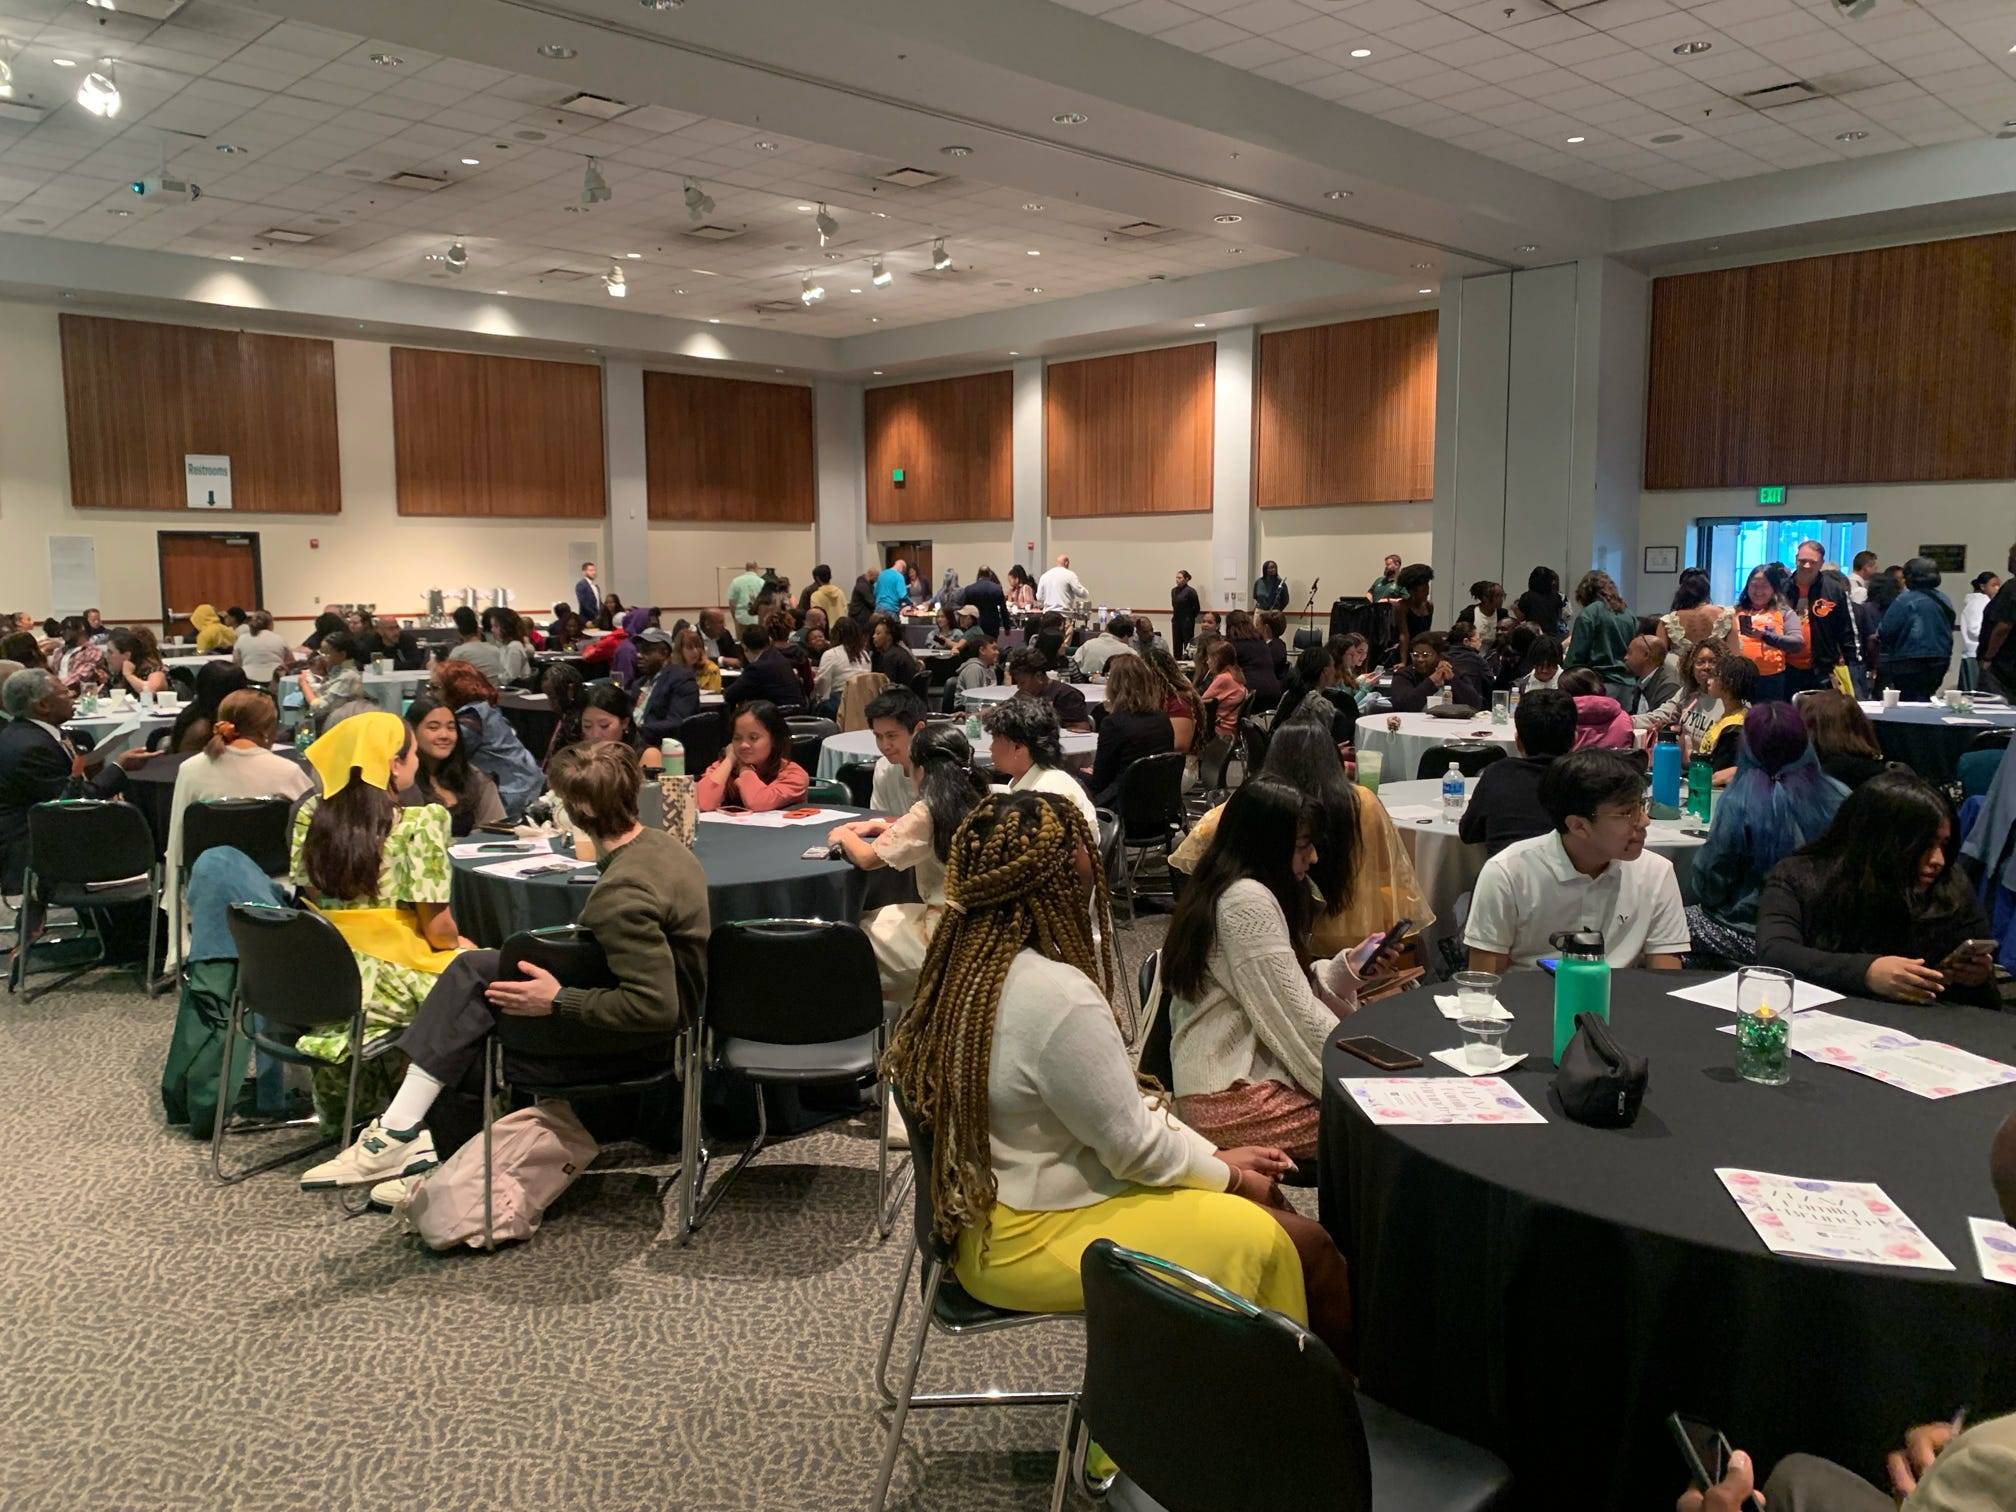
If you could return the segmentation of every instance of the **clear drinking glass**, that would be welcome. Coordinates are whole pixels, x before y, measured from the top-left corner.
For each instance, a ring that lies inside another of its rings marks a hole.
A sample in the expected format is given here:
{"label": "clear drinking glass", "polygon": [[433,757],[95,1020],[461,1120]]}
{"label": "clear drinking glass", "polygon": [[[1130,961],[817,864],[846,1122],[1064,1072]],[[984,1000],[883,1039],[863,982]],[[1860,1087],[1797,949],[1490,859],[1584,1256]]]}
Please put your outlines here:
{"label": "clear drinking glass", "polygon": [[1465,1017],[1458,1022],[1464,1036],[1463,1057],[1466,1065],[1475,1068],[1490,1068],[1498,1065],[1504,1053],[1502,1043],[1510,1024],[1504,1019]]}
{"label": "clear drinking glass", "polygon": [[1356,765],[1358,781],[1360,785],[1375,793],[1379,790],[1383,763],[1383,753],[1378,751],[1368,751],[1361,746],[1356,753]]}
{"label": "clear drinking glass", "polygon": [[1501,979],[1497,973],[1465,970],[1455,974],[1453,980],[1457,990],[1459,1018],[1464,1020],[1492,1017],[1497,1007],[1496,996]]}
{"label": "clear drinking glass", "polygon": [[1736,1029],[1737,1051],[1736,1069],[1741,1078],[1767,1086],[1789,1082],[1791,1022],[1794,1010],[1794,979],[1787,971],[1753,965],[1739,969],[1737,987],[1738,1015]]}
{"label": "clear drinking glass", "polygon": [[1512,695],[1510,691],[1501,689],[1494,691],[1492,709],[1492,722],[1497,725],[1505,725],[1510,722],[1512,709]]}

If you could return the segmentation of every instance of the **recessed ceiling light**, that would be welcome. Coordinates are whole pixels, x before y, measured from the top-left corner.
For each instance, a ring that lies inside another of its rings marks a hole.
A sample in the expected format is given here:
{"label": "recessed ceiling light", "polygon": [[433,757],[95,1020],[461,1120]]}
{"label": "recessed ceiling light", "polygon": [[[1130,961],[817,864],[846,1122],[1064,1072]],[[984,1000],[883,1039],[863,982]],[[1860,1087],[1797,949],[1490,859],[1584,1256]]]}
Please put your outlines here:
{"label": "recessed ceiling light", "polygon": [[870,316],[871,323],[880,323],[880,317],[874,317]]}
{"label": "recessed ceiling light", "polygon": [[716,317],[707,317],[707,323],[717,324],[721,323],[720,318]]}
{"label": "recessed ceiling light", "polygon": [[1031,202],[1026,202],[1022,205],[1022,209],[1027,212],[1041,212],[1045,207],[1041,202]]}
{"label": "recessed ceiling light", "polygon": [[1239,224],[1244,220],[1242,215],[1226,213],[1214,216],[1214,223],[1222,225],[1228,225]]}
{"label": "recessed ceiling light", "polygon": [[940,149],[942,154],[955,158],[963,158],[970,157],[973,153],[973,149],[968,146],[955,144],[945,146]]}
{"label": "recessed ceiling light", "polygon": [[115,209],[108,212],[116,217],[123,218],[129,218],[133,212],[127,209]]}
{"label": "recessed ceiling light", "polygon": [[680,296],[684,296],[685,290],[681,287],[675,287],[674,294]]}
{"label": "recessed ceiling light", "polygon": [[463,166],[476,166],[480,164],[480,159],[473,157],[464,156],[460,160]]}
{"label": "recessed ceiling light", "polygon": [[1538,244],[1521,244],[1515,250],[1520,253],[1525,254],[1536,253],[1539,249]]}
{"label": "recessed ceiling light", "polygon": [[765,152],[776,152],[781,149],[777,142],[769,140],[759,140],[754,144],[757,150]]}
{"label": "recessed ceiling light", "polygon": [[215,151],[229,155],[237,155],[246,151],[241,147],[227,143],[213,144]]}
{"label": "recessed ceiling light", "polygon": [[1711,49],[1713,45],[1712,41],[1704,40],[1694,40],[1674,46],[1671,51],[1676,55],[1683,56],[1691,56],[1701,54]]}
{"label": "recessed ceiling light", "polygon": [[872,370],[871,375],[876,376],[883,376],[883,370],[877,370]]}
{"label": "recessed ceiling light", "polygon": [[1864,130],[1850,130],[1836,134],[1835,140],[1846,143],[1858,142],[1866,139],[1870,133]]}
{"label": "recessed ceiling light", "polygon": [[1352,197],[1353,191],[1338,189],[1326,192],[1324,197],[1329,200],[1338,201]]}
{"label": "recessed ceiling light", "polygon": [[859,294],[863,292],[862,288],[852,287],[847,291],[851,294]]}
{"label": "recessed ceiling light", "polygon": [[622,255],[629,260],[637,260],[641,259],[642,254],[634,252],[627,252]]}
{"label": "recessed ceiling light", "polygon": [[1582,135],[1569,136],[1565,139],[1568,144],[1580,144],[1586,142],[1586,137]]}
{"label": "recessed ceiling light", "polygon": [[810,213],[816,209],[815,205],[806,203],[799,203],[795,208],[800,212]]}
{"label": "recessed ceiling light", "polygon": [[1361,48],[1351,49],[1350,56],[1355,59],[1363,59],[1372,56],[1370,48]]}
{"label": "recessed ceiling light", "polygon": [[1433,293],[1433,289],[1429,287],[1424,287],[1417,290],[1417,294],[1427,295]]}
{"label": "recessed ceiling light", "polygon": [[1433,265],[1428,262],[1416,262],[1409,265],[1411,268],[1418,271],[1427,270]]}
{"label": "recessed ceiling light", "polygon": [[62,57],[57,57],[52,60],[55,66],[63,68],[73,68],[77,65],[74,60]]}
{"label": "recessed ceiling light", "polygon": [[1228,249],[1228,255],[1242,255],[1244,250],[1243,247],[1232,247]]}
{"label": "recessed ceiling light", "polygon": [[1203,321],[1195,321],[1192,328],[1201,329],[1206,328],[1207,322]]}
{"label": "recessed ceiling light", "polygon": [[403,58],[396,55],[385,53],[372,53],[369,60],[380,67],[391,68],[397,68],[403,65]]}
{"label": "recessed ceiling light", "polygon": [[243,255],[233,254],[227,259],[236,262],[242,262],[246,260]]}
{"label": "recessed ceiling light", "polygon": [[1055,114],[1052,118],[1054,124],[1066,126],[1075,126],[1085,124],[1089,118],[1084,114],[1076,111],[1067,111]]}
{"label": "recessed ceiling light", "polygon": [[545,44],[537,49],[539,55],[550,60],[562,61],[571,60],[578,56],[577,49],[560,44]]}
{"label": "recessed ceiling light", "polygon": [[1007,355],[1013,357],[1021,355],[1018,350],[1010,350]]}
{"label": "recessed ceiling light", "polygon": [[1028,249],[1026,255],[1033,257],[1038,257],[1042,255],[1040,249]]}
{"label": "recessed ceiling light", "polygon": [[1029,286],[1025,291],[1034,294],[1039,294],[1043,291],[1041,286]]}

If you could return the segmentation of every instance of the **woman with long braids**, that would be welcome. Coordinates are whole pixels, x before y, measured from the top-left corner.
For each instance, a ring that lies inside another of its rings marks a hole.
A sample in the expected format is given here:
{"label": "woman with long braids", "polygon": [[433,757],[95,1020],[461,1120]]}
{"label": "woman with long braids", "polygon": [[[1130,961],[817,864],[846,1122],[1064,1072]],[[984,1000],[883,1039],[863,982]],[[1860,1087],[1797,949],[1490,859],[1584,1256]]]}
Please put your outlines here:
{"label": "woman with long braids", "polygon": [[1044,792],[988,796],[953,836],[946,871],[946,913],[930,945],[912,1006],[899,1023],[884,1065],[914,1117],[933,1134],[933,1164],[916,1179],[930,1182],[941,1236],[956,1241],[955,1273],[969,1292],[991,1305],[1034,1312],[1081,1309],[1080,1256],[1097,1237],[1167,1258],[1308,1325],[1348,1362],[1351,1357],[1349,1295],[1343,1259],[1321,1226],[1288,1210],[1274,1181],[1293,1166],[1278,1148],[1217,1149],[1173,1116],[1160,1089],[1139,1084],[1110,1002],[1115,966],[1106,884],[1094,862],[1097,840],[1073,802]]}

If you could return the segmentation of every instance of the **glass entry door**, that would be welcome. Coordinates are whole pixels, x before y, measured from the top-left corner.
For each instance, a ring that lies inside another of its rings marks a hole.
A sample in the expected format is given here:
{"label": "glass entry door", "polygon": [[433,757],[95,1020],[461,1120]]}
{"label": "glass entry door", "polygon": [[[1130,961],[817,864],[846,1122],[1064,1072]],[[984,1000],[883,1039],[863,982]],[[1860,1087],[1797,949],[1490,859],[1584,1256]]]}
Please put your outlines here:
{"label": "glass entry door", "polygon": [[1729,517],[1697,520],[1688,541],[1686,565],[1703,567],[1710,573],[1712,602],[1725,605],[1734,604],[1741,585],[1756,567],[1775,561],[1792,567],[1799,542],[1811,539],[1824,543],[1827,561],[1847,572],[1855,555],[1867,547],[1867,516],[1857,515],[1771,516],[1763,517]]}

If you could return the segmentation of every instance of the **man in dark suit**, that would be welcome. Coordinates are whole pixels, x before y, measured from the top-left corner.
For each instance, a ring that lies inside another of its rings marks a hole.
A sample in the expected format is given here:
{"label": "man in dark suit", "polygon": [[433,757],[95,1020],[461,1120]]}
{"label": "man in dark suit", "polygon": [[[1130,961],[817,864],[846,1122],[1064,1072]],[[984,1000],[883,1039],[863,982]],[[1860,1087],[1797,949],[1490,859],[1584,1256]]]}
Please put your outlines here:
{"label": "man in dark suit", "polygon": [[802,706],[808,701],[803,684],[789,659],[771,641],[766,628],[759,624],[747,627],[743,633],[744,665],[743,674],[725,688],[724,705],[731,712],[745,702],[764,699],[780,706]]}
{"label": "man in dark suit", "polygon": [[700,691],[692,668],[670,661],[675,638],[663,629],[647,628],[638,636],[635,720],[643,744],[654,748],[677,733],[678,725],[700,710]]}
{"label": "man in dark suit", "polygon": [[596,581],[596,565],[592,562],[584,562],[574,590],[577,607],[584,623],[592,623],[599,617],[601,610],[601,596]]}
{"label": "man in dark suit", "polygon": [[991,567],[982,566],[974,582],[964,590],[961,602],[964,607],[971,608],[976,612],[980,630],[998,640],[1008,622],[1005,593]]}

